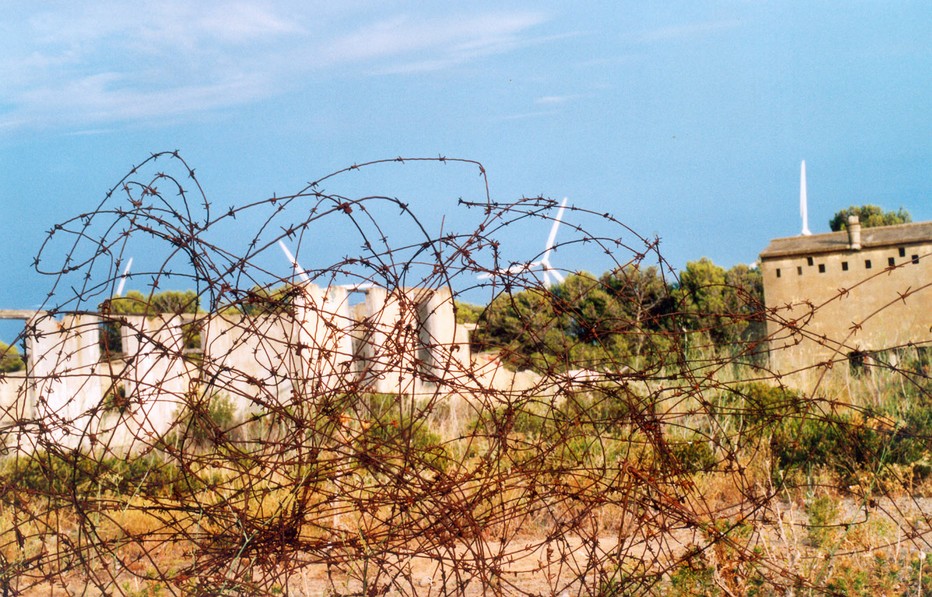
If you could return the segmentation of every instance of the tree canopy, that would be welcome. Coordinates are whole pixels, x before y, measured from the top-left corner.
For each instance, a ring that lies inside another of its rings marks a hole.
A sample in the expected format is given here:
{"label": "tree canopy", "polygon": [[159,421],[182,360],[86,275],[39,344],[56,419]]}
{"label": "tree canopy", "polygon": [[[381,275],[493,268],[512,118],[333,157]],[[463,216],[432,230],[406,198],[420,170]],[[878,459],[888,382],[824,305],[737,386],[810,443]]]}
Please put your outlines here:
{"label": "tree canopy", "polygon": [[649,366],[651,360],[664,358],[673,342],[684,341],[693,349],[724,350],[754,355],[764,335],[762,278],[759,270],[741,264],[727,270],[704,258],[687,264],[677,280],[666,281],[657,267],[624,266],[598,277],[585,273],[569,276],[564,282],[548,289],[534,288],[511,294],[504,293],[491,302],[479,317],[473,340],[478,350],[498,349],[503,361],[516,369],[529,368],[543,370],[579,367],[602,370],[618,369],[635,360]]}
{"label": "tree canopy", "polygon": [[849,215],[857,215],[862,227],[871,227],[886,226],[911,222],[912,218],[909,212],[902,207],[895,211],[884,211],[880,206],[869,204],[858,206],[851,206],[836,213],[829,223],[831,231],[837,231],[846,230]]}
{"label": "tree canopy", "polygon": [[0,372],[5,373],[19,371],[24,368],[24,362],[16,346],[14,345],[8,345],[0,340]]}
{"label": "tree canopy", "polygon": [[139,291],[131,290],[124,296],[115,297],[109,301],[109,309],[111,313],[116,314],[153,315],[165,313],[177,314],[190,313],[197,313],[199,309],[199,298],[193,290],[181,291],[175,291],[169,290],[155,293],[147,297]]}
{"label": "tree canopy", "polygon": [[[101,307],[101,311],[112,316],[125,315],[142,315],[153,316],[161,314],[195,314],[199,312],[199,297],[193,290],[179,291],[166,290],[147,296],[137,290],[131,290],[124,296],[118,296],[108,300]],[[121,353],[122,349],[120,325],[117,321],[105,321],[102,326],[100,345],[102,350],[107,354]],[[188,325],[185,329],[185,347],[190,348],[198,347],[200,340],[197,325]]]}

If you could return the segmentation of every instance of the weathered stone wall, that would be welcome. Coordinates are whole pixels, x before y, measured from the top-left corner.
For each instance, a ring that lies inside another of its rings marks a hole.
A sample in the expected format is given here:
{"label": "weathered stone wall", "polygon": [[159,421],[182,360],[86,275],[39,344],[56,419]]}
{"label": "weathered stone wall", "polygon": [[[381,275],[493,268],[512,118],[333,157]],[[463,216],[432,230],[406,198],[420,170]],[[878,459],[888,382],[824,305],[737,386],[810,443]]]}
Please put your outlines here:
{"label": "weathered stone wall", "polygon": [[343,287],[333,287],[322,289],[312,285],[307,285],[304,292],[294,299],[294,323],[291,341],[291,365],[292,377],[300,383],[301,387],[297,389],[301,395],[312,395],[329,391],[352,382],[353,374],[351,363],[353,356],[353,329],[356,323],[351,319],[347,293]]}
{"label": "weathered stone wall", "polygon": [[113,430],[112,445],[117,448],[140,449],[167,433],[176,419],[190,389],[191,373],[184,359],[183,320],[179,316],[159,315],[154,317],[142,316],[126,316],[121,328],[121,337],[124,354],[125,369],[118,375],[118,383],[122,384],[127,406],[123,409]]}
{"label": "weathered stone wall", "polygon": [[762,268],[766,306],[774,312],[768,323],[772,367],[778,372],[786,374],[821,363],[846,359],[851,353],[880,351],[914,342],[929,342],[932,332],[932,246],[915,244],[807,255],[796,255],[762,260]]}
{"label": "weathered stone wall", "polygon": [[31,419],[33,415],[31,401],[23,399],[26,386],[26,376],[24,371],[0,375],[0,448],[16,445],[18,426],[17,422]]}

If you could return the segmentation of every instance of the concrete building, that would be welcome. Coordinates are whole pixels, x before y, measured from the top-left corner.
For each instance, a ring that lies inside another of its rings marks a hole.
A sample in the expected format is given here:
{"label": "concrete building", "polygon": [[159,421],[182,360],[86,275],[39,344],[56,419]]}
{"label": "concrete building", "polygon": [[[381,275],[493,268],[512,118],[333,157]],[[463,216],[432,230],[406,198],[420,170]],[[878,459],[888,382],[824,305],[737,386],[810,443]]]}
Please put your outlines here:
{"label": "concrete building", "polygon": [[781,375],[819,373],[821,366],[859,367],[873,359],[896,358],[896,349],[912,350],[932,347],[932,221],[862,229],[855,215],[851,217],[846,231],[774,239],[760,255],[766,305],[769,311],[767,330],[769,338],[771,367]]}

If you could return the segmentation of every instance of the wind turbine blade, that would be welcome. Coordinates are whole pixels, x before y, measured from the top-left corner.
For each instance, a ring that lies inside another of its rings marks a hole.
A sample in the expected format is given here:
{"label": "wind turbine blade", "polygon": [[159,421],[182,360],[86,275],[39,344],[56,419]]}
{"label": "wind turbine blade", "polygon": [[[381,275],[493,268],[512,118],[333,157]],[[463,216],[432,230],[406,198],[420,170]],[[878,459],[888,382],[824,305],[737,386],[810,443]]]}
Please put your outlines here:
{"label": "wind turbine blade", "polygon": [[804,159],[801,164],[800,187],[800,213],[802,221],[802,235],[811,235],[808,225],[807,192],[806,169],[806,164]]}
{"label": "wind turbine blade", "polygon": [[566,196],[563,200],[552,225],[545,248],[545,254],[549,254],[554,245],[557,232],[562,220],[563,215],[567,204],[568,199]]}
{"label": "wind turbine blade", "polygon": [[563,283],[565,280],[564,276],[550,264],[549,258],[545,258],[538,262],[537,263],[542,266],[544,277],[544,281],[547,286],[555,284],[550,281],[551,277],[557,281],[554,283]]}
{"label": "wind turbine blade", "polygon": [[538,261],[539,262],[527,263],[516,263],[507,268],[502,268],[477,274],[477,279],[489,279],[506,276],[512,276],[526,272],[533,268],[538,266],[542,262]]}
{"label": "wind turbine blade", "polygon": [[563,281],[563,277],[553,269],[550,263],[550,256],[555,244],[556,235],[562,220],[568,200],[568,198],[564,197],[553,223],[547,241],[544,252],[540,260],[530,265],[533,266],[542,266],[544,275],[544,284],[548,287],[552,285],[551,276],[561,282]]}
{"label": "wind turbine blade", "polygon": [[373,287],[373,282],[361,282],[354,284],[344,284],[340,286],[348,291],[353,292],[367,290]]}
{"label": "wind turbine blade", "polygon": [[292,264],[294,272],[300,276],[304,282],[310,282],[310,279],[305,270],[301,268],[296,258],[281,239],[278,242],[286,257]]}
{"label": "wind turbine blade", "polygon": [[126,281],[133,261],[132,256],[128,260],[120,279],[115,295],[116,296],[122,296]]}

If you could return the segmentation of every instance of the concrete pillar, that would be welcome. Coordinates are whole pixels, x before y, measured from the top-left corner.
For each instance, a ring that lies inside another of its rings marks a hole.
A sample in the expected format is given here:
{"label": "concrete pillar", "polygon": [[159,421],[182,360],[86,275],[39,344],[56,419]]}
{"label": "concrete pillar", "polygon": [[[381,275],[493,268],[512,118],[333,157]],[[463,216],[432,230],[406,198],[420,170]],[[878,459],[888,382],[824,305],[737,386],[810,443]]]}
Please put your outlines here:
{"label": "concrete pillar", "polygon": [[64,447],[76,448],[88,442],[88,435],[96,432],[95,415],[102,399],[102,390],[100,379],[99,318],[94,315],[66,315],[60,323],[50,316],[43,314],[31,320],[27,326],[27,394],[42,428],[42,439]]}
{"label": "concrete pillar", "polygon": [[321,314],[322,324],[326,329],[324,341],[318,356],[321,362],[319,367],[325,387],[330,391],[343,387],[353,381],[353,340],[352,333],[353,321],[350,311],[348,291],[339,285],[327,288],[324,295]]}
{"label": "concrete pillar", "polygon": [[304,284],[303,291],[294,299],[294,327],[291,340],[292,368],[297,385],[302,388],[303,395],[313,396],[321,392],[328,392],[340,389],[353,380],[354,372],[353,362],[354,354],[354,327],[346,289],[341,287],[330,287],[324,290],[313,284]]}
{"label": "concrete pillar", "polygon": [[847,228],[849,243],[849,249],[853,251],[857,251],[861,250],[861,227],[858,215],[848,215]]}
{"label": "concrete pillar", "polygon": [[159,315],[154,317],[140,316],[123,316],[126,322],[121,326],[122,342],[126,364],[122,380],[128,404],[114,433],[113,440],[116,446],[134,451],[150,444],[167,433],[177,418],[189,390],[191,377],[183,356],[184,342],[181,316]]}
{"label": "concrete pillar", "polygon": [[423,371],[433,380],[442,380],[459,367],[453,349],[456,344],[456,324],[452,296],[448,289],[444,288],[427,292],[418,306],[419,326],[419,340],[422,348],[421,353]]}
{"label": "concrete pillar", "polygon": [[203,348],[203,358],[200,375],[201,385],[200,391],[208,394],[223,393],[232,401],[240,418],[265,410],[273,404],[283,404],[290,399],[292,388],[289,365],[291,357],[290,339],[292,335],[293,319],[288,312],[249,316],[234,314],[213,314],[205,323],[202,330]]}
{"label": "concrete pillar", "polygon": [[325,333],[319,315],[319,310],[324,298],[322,288],[308,282],[301,287],[302,292],[296,293],[293,303],[294,321],[292,332],[289,341],[289,368],[296,399],[314,396],[320,391],[319,380],[315,370],[316,361],[314,353],[320,344]]}
{"label": "concrete pillar", "polygon": [[398,288],[389,293],[384,289],[375,287],[368,290],[365,308],[365,317],[359,324],[361,343],[362,368],[363,372],[361,382],[372,391],[380,393],[414,393],[418,352],[417,304],[408,293]]}

